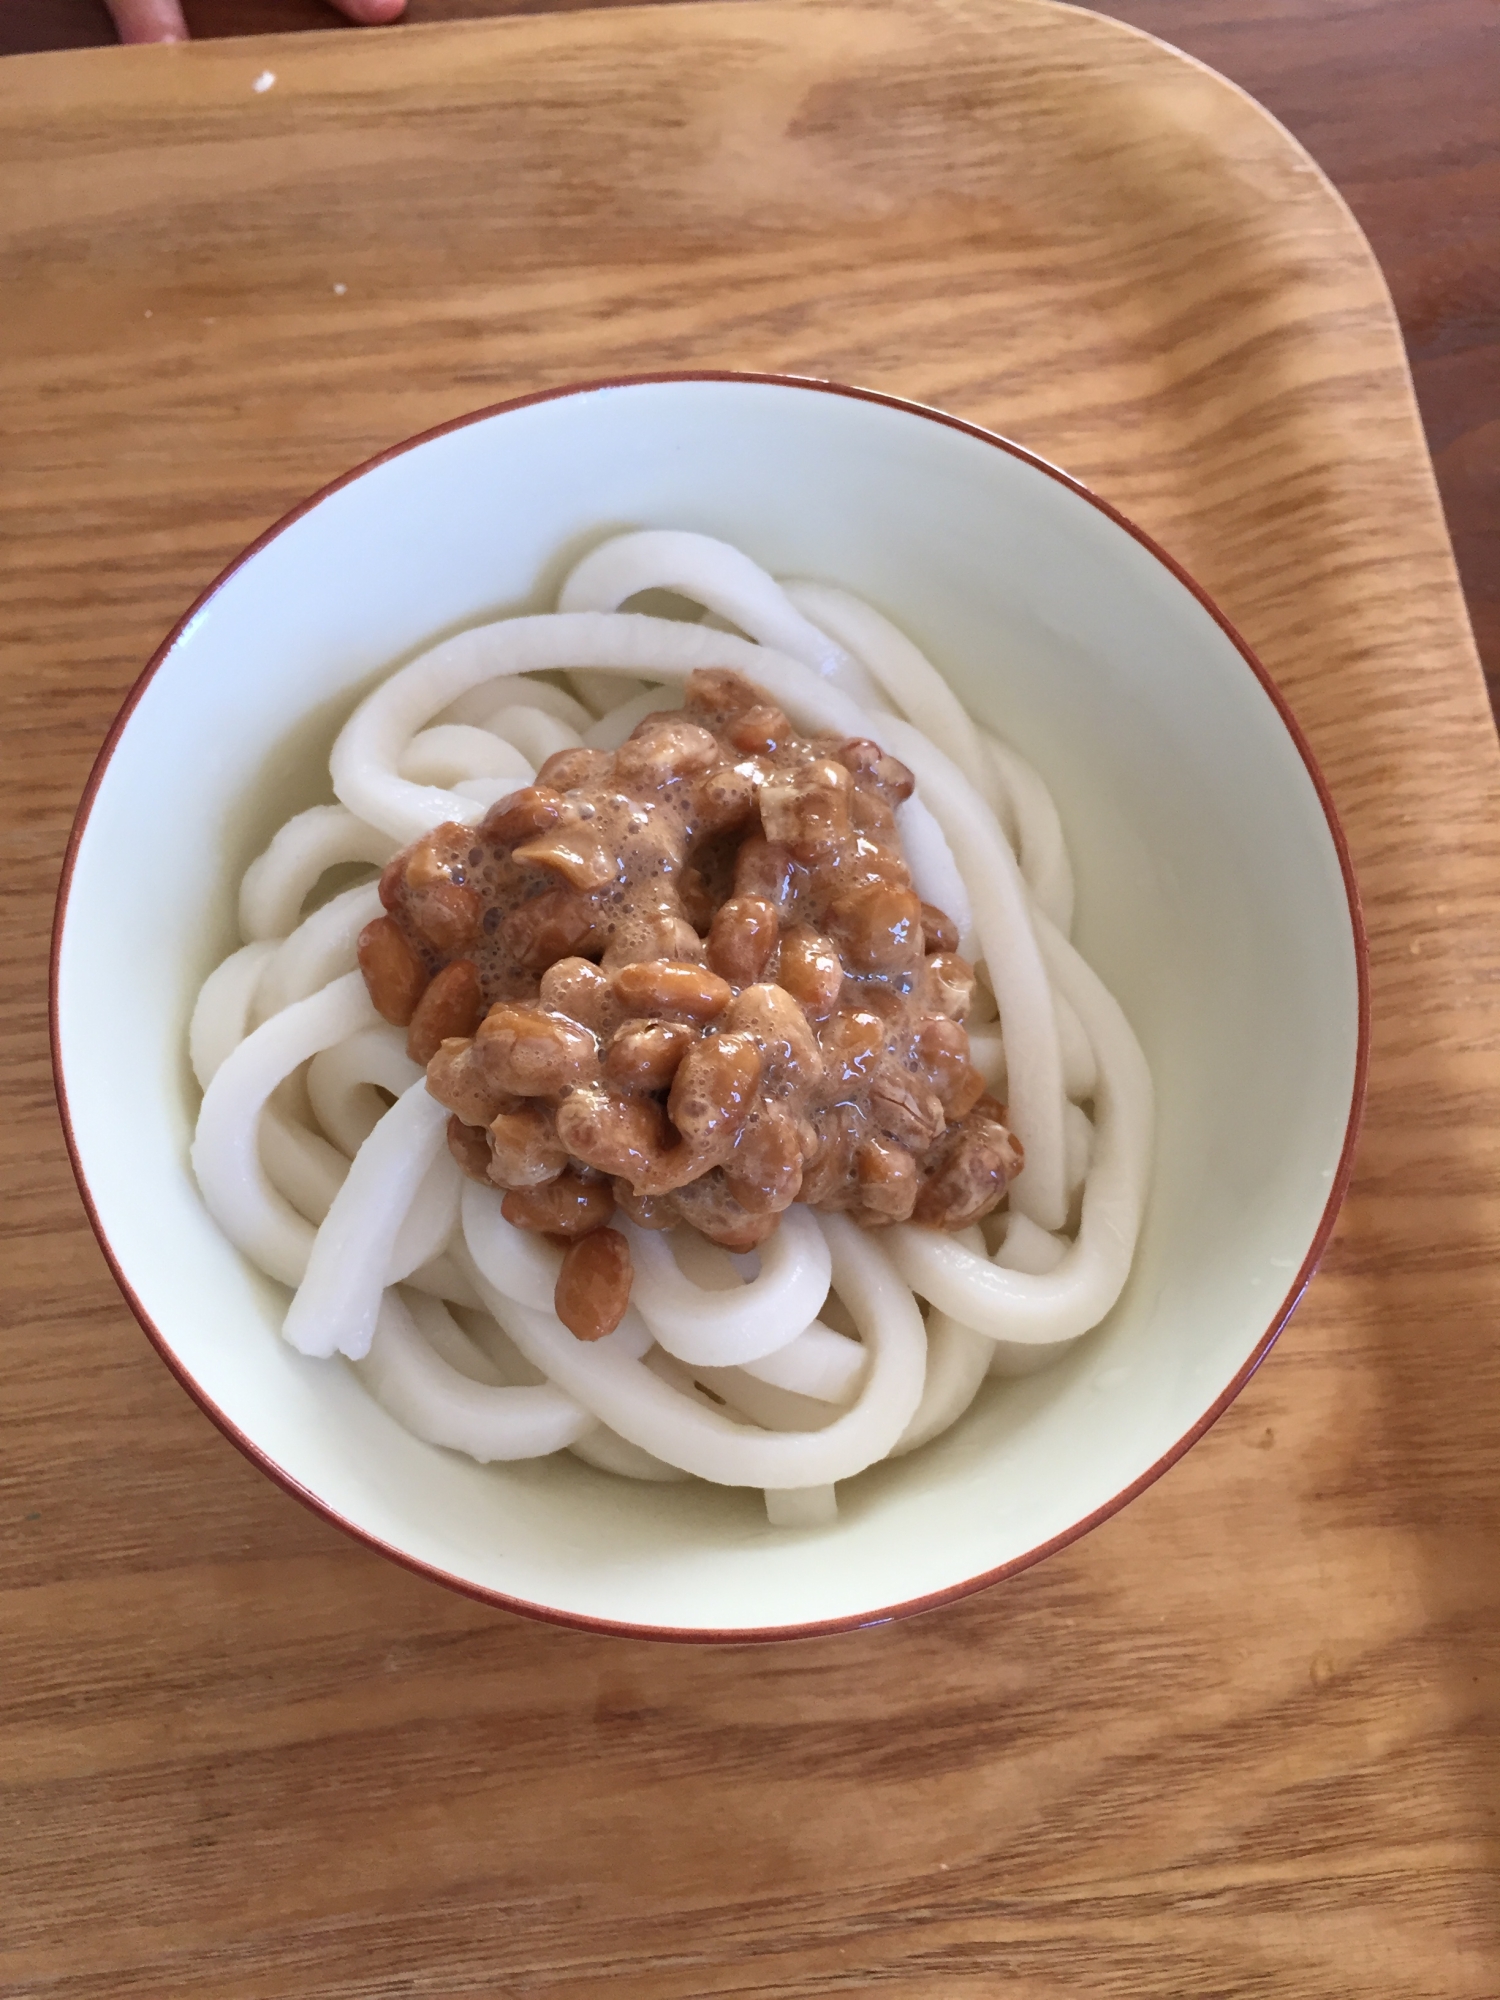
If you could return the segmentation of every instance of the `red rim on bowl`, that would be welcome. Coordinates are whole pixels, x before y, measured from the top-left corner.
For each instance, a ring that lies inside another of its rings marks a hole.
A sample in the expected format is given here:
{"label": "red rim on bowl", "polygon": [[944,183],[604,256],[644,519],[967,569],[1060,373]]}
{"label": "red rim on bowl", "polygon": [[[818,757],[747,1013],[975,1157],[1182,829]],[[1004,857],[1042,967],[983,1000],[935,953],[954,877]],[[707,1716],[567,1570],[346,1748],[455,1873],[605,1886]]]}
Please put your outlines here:
{"label": "red rim on bowl", "polygon": [[[413,436],[377,454],[301,502],[258,537],[208,586],[168,634],[128,693],[95,760],[71,829],[57,894],[50,955],[49,1024],[53,1072],[62,1127],[85,1211],[117,1285],[148,1338],[187,1393],[241,1452],[279,1486],[347,1534],[407,1569],[477,1600],[552,1624],[598,1633],[682,1643],[750,1643],[814,1637],[875,1626],[953,1602],[1018,1573],[1073,1542],[1127,1505],[1172,1466],[1220,1417],[1260,1365],[1301,1298],[1327,1246],[1350,1181],[1365,1093],[1370,1031],[1368,948],[1360,901],[1348,847],[1327,785],[1306,738],[1264,664],[1204,590],[1154,539],[1080,482],[1034,453],[993,432],[909,399],[818,379],[728,370],[684,370],[615,377],[536,392],[482,408]],[[1353,1088],[1338,1165],[1313,1239],[1291,1286],[1241,1369],[1200,1419],[1141,1475],[1069,1529],[990,1570],[928,1595],[846,1617],[767,1628],[696,1629],[652,1626],[566,1612],[483,1587],[403,1552],[346,1518],[274,1463],[211,1399],[179,1361],[131,1286],[97,1213],[74,1133],[60,1044],[57,995],[60,950],[74,868],[99,786],[138,701],[181,635],[222,587],[255,555],[329,496],[376,468],[428,441],[509,411],[603,390],[685,382],[729,382],[768,385],[882,405],[958,431],[1018,459],[1078,496],[1141,545],[1196,599],[1234,646],[1276,709],[1315,788],[1336,853],[1347,898],[1356,965],[1358,1022]]]}

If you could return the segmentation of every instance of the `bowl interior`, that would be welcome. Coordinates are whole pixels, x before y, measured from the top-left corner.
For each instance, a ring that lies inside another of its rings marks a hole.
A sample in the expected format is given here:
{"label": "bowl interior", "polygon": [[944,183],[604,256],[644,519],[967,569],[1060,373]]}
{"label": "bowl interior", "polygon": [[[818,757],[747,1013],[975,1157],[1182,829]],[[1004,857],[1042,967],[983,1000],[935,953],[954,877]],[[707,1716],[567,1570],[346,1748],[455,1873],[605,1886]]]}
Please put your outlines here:
{"label": "bowl interior", "polygon": [[[143,688],[100,779],[76,858],[61,931],[56,998],[61,1073],[80,1168],[115,1264],[170,1355],[204,1400],[288,1480],[367,1536],[462,1583],[570,1617],[692,1632],[758,1631],[866,1617],[961,1586],[1065,1535],[1147,1474],[1217,1404],[1276,1322],[1321,1226],[1352,1114],[1359,1026],[1357,946],[1340,860],[1314,782],[1277,708],[1226,631],[1149,548],[1048,472],[985,439],[909,408],[794,384],[692,379],[594,390],[507,409],[402,451],[313,503],[235,569],[188,622]],[[839,1524],[812,1534],[770,1529],[758,1493],[623,1482],[570,1459],[484,1468],[407,1436],[341,1364],[304,1360],[278,1337],[286,1295],[243,1263],[205,1215],[186,1161],[197,1099],[184,1047],[196,987],[236,939],[232,914],[239,874],[287,813],[328,796],[327,748],[360,689],[447,630],[516,610],[548,608],[565,566],[606,533],[637,526],[686,526],[730,539],[778,574],[833,580],[869,597],[926,648],[969,706],[1037,764],[1056,796],[1078,875],[1077,943],[1124,1005],[1153,1067],[1158,1099],[1157,1160],[1146,1225],[1128,1290],[1107,1322],[1044,1374],[986,1386],[970,1415],[940,1442],[842,1488]]]}

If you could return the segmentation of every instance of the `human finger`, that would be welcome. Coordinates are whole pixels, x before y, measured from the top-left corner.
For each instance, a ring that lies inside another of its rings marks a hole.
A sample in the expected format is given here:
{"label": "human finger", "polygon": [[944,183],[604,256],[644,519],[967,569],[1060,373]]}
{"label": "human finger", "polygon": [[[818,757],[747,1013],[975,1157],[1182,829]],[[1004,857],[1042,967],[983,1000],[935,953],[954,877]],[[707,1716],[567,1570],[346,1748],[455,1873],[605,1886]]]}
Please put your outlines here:
{"label": "human finger", "polygon": [[393,22],[405,12],[406,0],[334,0],[334,4],[351,20],[362,25],[381,25]]}
{"label": "human finger", "polygon": [[126,44],[176,42],[188,40],[188,31],[180,0],[105,0],[121,41]]}

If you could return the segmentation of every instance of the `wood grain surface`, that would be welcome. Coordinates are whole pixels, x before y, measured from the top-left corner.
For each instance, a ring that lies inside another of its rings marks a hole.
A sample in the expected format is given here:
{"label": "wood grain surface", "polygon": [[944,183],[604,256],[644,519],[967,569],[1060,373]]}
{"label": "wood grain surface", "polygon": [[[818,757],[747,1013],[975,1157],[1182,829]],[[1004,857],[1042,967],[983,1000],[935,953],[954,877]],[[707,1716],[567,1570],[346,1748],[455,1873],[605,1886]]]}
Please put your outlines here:
{"label": "wood grain surface", "polygon": [[[1493,1996],[1500,1991],[1500,1488],[1500,762],[1387,292],[1346,209],[1275,124],[1225,84],[1106,20],[1026,0],[758,0],[368,33],[16,58],[0,67],[0,343],[3,1038],[4,1525],[0,1546],[0,1992],[65,2000],[501,1995],[788,1996]],[[503,395],[599,372],[685,364],[822,372],[929,400],[1006,431],[1092,482],[1178,553],[1260,649],[1315,745],[1343,814],[1367,903],[1376,1012],[1370,1101],[1355,1187],[1323,1271],[1275,1352],[1215,1431],[1121,1517],[1016,1581],[929,1617],[835,1640],[707,1653],[556,1632],[451,1597],[348,1542],[256,1475],[185,1400],[121,1306],[81,1217],[50,1104],[42,983],[51,894],[72,808],[115,705],[173,616],[240,545],[314,485],[398,436]]]}
{"label": "wood grain surface", "polygon": [[[1337,186],[1367,234],[1393,293],[1491,699],[1500,708],[1500,9],[1495,0],[1095,0],[1095,9],[1161,36],[1238,82],[1288,126]],[[207,0],[227,12],[237,0]]]}
{"label": "wood grain surface", "polygon": [[[1097,0],[1094,10],[1155,33],[1246,87],[1300,139],[1349,201],[1381,262],[1396,304],[1492,703],[1500,703],[1500,112],[1500,19],[1495,0]],[[112,42],[115,34],[103,0],[0,0],[0,52]],[[183,0],[193,35],[207,37],[349,26],[328,0]],[[407,0],[406,22],[572,10],[586,0]]]}

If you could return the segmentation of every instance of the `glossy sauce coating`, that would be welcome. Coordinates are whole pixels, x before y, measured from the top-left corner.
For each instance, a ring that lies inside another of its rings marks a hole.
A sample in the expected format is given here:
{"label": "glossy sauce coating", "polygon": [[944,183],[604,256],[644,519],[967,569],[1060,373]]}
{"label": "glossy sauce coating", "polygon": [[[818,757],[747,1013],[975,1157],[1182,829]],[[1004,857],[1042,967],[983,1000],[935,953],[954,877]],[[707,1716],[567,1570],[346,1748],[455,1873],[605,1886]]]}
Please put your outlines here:
{"label": "glossy sauce coating", "polygon": [[617,1232],[609,1249],[609,1285],[576,1283],[595,1256],[580,1249],[619,1207],[646,1228],[686,1223],[735,1251],[761,1243],[794,1199],[877,1228],[906,1218],[954,1230],[997,1205],[1021,1164],[1021,1150],[971,1062],[964,1024],[975,982],[949,918],[919,900],[910,882],[894,815],[914,784],[907,769],[868,741],[801,737],[763,693],[734,672],[694,673],[682,712],[648,716],[618,751],[563,750],[473,829],[445,824],[395,857],[380,880],[385,911],[360,938],[360,962],[377,1009],[404,1027],[433,1094],[453,1112],[449,1141],[464,1171],[506,1188],[509,1219],[570,1245],[565,1320],[581,1338],[598,1337],[622,1296]]}

